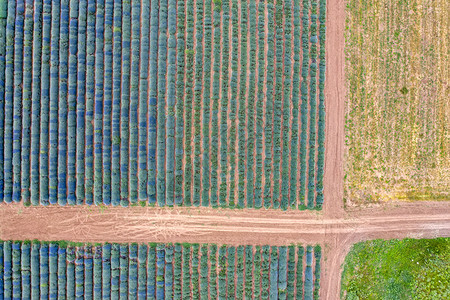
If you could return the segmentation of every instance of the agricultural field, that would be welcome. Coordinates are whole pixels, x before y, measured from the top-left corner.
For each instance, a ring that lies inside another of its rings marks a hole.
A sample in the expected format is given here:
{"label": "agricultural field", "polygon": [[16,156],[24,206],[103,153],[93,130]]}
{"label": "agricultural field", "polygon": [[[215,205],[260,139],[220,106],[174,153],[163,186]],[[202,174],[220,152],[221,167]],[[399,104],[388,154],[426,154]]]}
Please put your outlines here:
{"label": "agricultural field", "polygon": [[449,126],[450,122],[449,65],[449,33],[448,2],[425,0],[397,1],[386,0],[374,1],[358,1],[348,0],[346,6],[345,51],[346,91],[347,95],[345,127],[345,200],[347,204],[364,204],[389,200],[450,200],[450,137]]}
{"label": "agricultural field", "polygon": [[320,285],[320,270],[321,248],[309,246],[232,246],[209,244],[100,244],[93,245],[62,242],[26,242],[6,241],[0,243],[0,298],[66,298],[123,299],[241,299],[245,298],[280,299],[317,299]]}
{"label": "agricultural field", "polygon": [[[307,299],[407,299],[450,298],[448,289],[450,208],[450,195],[448,23],[446,3],[442,0],[329,1],[325,0],[0,0],[0,299]],[[413,236],[438,240],[390,240]]]}
{"label": "agricultural field", "polygon": [[127,205],[139,203],[161,206],[201,206],[241,208],[321,209],[323,202],[325,104],[324,99],[325,64],[325,0],[283,1],[220,1],[162,1],[64,0],[4,1],[0,2],[0,65],[0,139],[5,140],[0,149],[0,200],[7,203],[23,201],[27,205],[71,205],[82,204]]}
{"label": "agricultural field", "polygon": [[345,259],[344,270],[342,276],[341,299],[448,299],[450,295],[450,238],[432,239],[378,240],[356,243]]}

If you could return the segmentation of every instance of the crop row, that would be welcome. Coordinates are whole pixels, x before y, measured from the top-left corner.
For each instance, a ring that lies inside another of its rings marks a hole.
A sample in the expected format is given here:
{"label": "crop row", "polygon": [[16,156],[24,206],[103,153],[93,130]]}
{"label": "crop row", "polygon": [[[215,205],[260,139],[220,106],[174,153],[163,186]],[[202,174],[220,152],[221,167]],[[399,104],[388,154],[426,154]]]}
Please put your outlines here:
{"label": "crop row", "polygon": [[16,242],[6,241],[0,243],[0,297],[5,299],[34,298],[68,298],[107,299],[111,298],[150,299],[231,299],[254,298],[274,299],[317,299],[320,286],[320,270],[321,250],[320,246],[312,247],[292,246],[219,246],[212,244],[103,244],[90,245],[61,242]]}
{"label": "crop row", "polygon": [[4,141],[0,148],[0,201],[42,205],[59,204],[134,205],[138,203],[162,206],[168,205],[273,208],[321,208],[323,201],[325,118],[325,0],[282,1],[230,0],[205,1],[95,0],[21,0],[1,2],[0,11],[0,63],[0,137]]}

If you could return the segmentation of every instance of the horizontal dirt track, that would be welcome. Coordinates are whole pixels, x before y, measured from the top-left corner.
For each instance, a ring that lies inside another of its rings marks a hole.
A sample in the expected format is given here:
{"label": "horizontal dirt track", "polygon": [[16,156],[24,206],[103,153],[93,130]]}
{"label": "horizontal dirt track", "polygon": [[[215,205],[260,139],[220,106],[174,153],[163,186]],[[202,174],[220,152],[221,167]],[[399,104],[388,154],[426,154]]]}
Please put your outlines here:
{"label": "horizontal dirt track", "polygon": [[132,207],[128,208],[70,207],[35,207],[27,208],[20,205],[0,205],[0,240],[19,240],[34,239],[50,241],[55,240],[67,240],[81,242],[187,242],[229,244],[282,245],[293,243],[314,244],[323,244],[325,257],[321,287],[322,299],[337,299],[339,294],[341,265],[352,244],[364,240],[381,238],[385,239],[410,237],[421,238],[431,238],[450,235],[450,205],[445,202],[423,202],[419,203],[404,203],[382,209],[368,209],[345,212],[340,218],[330,217],[325,214],[307,211],[245,210],[238,210],[199,208],[152,208]]}
{"label": "horizontal dirt track", "polygon": [[108,208],[103,210],[97,207],[38,207],[26,208],[21,205],[0,205],[1,224],[0,229],[0,237],[5,240],[11,239],[66,240],[81,242],[182,242],[240,244],[262,244],[283,245],[293,243],[305,243],[309,244],[330,243],[336,238],[350,234],[370,239],[397,237],[404,235],[420,237],[422,233],[432,237],[434,231],[436,236],[450,234],[450,210],[446,203],[427,204],[436,210],[426,209],[421,205],[404,205],[384,211],[357,211],[347,214],[342,218],[329,218],[323,215],[309,212],[284,212],[261,210],[240,210],[181,208],[174,209],[166,208],[148,208],[134,207],[126,209],[120,208]]}

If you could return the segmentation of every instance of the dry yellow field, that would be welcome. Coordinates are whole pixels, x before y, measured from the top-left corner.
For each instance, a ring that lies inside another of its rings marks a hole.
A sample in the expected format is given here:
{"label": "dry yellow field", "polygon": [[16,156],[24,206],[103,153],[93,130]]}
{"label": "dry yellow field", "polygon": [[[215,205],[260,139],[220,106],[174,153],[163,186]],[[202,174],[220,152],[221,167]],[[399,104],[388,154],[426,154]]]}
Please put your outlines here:
{"label": "dry yellow field", "polygon": [[383,201],[393,199],[416,200],[450,200],[450,176],[449,129],[450,125],[449,84],[449,31],[448,2],[444,0],[402,0],[355,1],[347,0],[347,11],[345,37],[347,100],[346,104],[345,197],[346,204],[357,204]]}

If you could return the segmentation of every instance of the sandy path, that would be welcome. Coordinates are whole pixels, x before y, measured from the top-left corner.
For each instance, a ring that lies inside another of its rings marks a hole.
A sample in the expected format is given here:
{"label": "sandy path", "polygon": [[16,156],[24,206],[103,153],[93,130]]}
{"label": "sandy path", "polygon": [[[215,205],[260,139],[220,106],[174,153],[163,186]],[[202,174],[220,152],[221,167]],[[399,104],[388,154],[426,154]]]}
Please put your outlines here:
{"label": "sandy path", "polygon": [[342,216],[344,212],[343,201],[343,180],[344,176],[343,167],[344,141],[345,134],[344,129],[345,113],[344,115],[345,98],[344,53],[345,0],[327,1],[326,38],[326,70],[325,93],[326,126],[325,131],[325,161],[324,184],[324,203],[323,210],[326,215],[335,217]]}
{"label": "sandy path", "polygon": [[296,243],[324,245],[325,257],[321,282],[321,299],[338,299],[339,295],[341,266],[351,245],[359,241],[381,238],[385,239],[410,237],[419,238],[445,236],[450,236],[450,204],[445,202],[421,202],[419,203],[400,203],[380,209],[374,208],[348,211],[339,217],[308,211],[252,210],[248,209],[240,210],[197,208],[152,208],[132,207],[125,209],[121,208],[77,207],[36,207],[26,208],[20,204],[0,204],[0,239],[7,240],[68,240],[80,242],[183,242],[212,243],[237,245],[248,244],[261,245],[265,244],[278,245]]}
{"label": "sandy path", "polygon": [[[418,204],[405,203],[382,210],[373,209],[347,212],[343,218],[335,218],[314,212],[307,211],[243,210],[196,208],[153,208],[131,207],[126,209],[110,207],[106,208],[80,206],[70,207],[36,207],[26,208],[20,204],[0,204],[0,239],[11,239],[70,240],[92,242],[146,242],[151,241],[166,242],[187,241],[219,243],[224,240],[228,244],[282,244],[303,241],[309,243],[319,243],[330,240],[329,236],[346,234],[363,235],[369,239],[380,238],[396,233],[402,236],[417,232],[419,238],[422,231],[435,230],[440,235],[450,235],[450,204],[443,202],[426,202]],[[274,238],[268,239],[266,235],[277,234]]]}

